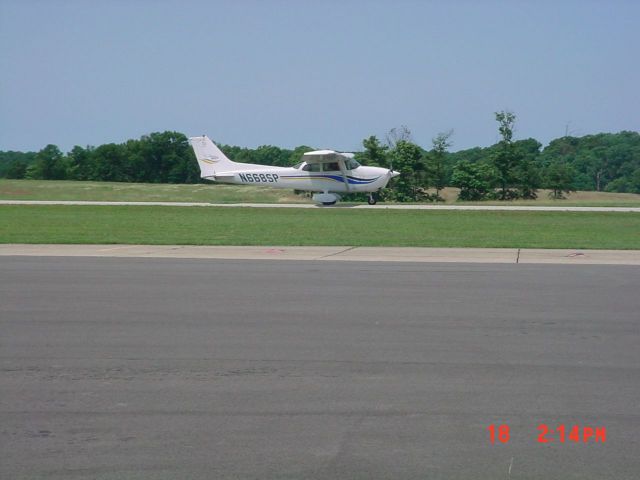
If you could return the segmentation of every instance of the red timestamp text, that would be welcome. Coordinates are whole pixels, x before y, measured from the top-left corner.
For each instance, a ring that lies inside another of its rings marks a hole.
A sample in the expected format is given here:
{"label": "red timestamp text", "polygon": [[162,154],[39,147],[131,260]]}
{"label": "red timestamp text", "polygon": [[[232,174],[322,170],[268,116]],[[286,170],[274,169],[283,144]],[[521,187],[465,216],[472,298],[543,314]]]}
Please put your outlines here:
{"label": "red timestamp text", "polygon": [[[567,443],[571,442],[576,443],[605,443],[607,438],[606,428],[601,426],[596,427],[579,425],[566,426],[562,424],[552,427],[545,424],[540,424],[537,428],[537,443]],[[487,427],[489,434],[491,444],[500,443],[508,443],[511,439],[511,428],[506,424],[498,425],[492,424]]]}

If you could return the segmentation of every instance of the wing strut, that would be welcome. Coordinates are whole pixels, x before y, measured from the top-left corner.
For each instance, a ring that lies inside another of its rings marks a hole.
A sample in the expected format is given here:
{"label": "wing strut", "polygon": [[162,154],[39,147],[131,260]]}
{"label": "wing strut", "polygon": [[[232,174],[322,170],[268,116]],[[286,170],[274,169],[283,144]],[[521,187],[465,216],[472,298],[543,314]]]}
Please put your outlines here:
{"label": "wing strut", "polygon": [[346,186],[346,191],[349,192],[350,190],[350,185],[348,181],[347,171],[346,168],[345,163],[343,158],[339,157],[338,162],[342,176],[344,182]]}

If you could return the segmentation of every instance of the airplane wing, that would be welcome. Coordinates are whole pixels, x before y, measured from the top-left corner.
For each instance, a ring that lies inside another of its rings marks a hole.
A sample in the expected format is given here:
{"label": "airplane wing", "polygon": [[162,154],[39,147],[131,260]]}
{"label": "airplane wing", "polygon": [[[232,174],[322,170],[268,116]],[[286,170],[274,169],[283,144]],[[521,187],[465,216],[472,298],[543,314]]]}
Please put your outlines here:
{"label": "airplane wing", "polygon": [[353,153],[346,153],[338,152],[331,150],[318,150],[316,151],[307,152],[303,154],[303,160],[309,163],[316,163],[330,161],[338,161],[340,158],[345,159],[349,158],[353,158]]}

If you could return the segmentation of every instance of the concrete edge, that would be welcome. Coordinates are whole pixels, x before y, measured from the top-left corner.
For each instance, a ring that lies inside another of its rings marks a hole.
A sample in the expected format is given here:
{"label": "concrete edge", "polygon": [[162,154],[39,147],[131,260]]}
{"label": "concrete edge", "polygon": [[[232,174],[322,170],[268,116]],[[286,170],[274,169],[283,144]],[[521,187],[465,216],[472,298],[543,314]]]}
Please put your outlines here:
{"label": "concrete edge", "polygon": [[389,247],[314,246],[302,247],[270,246],[192,246],[170,245],[82,245],[28,244],[0,244],[0,256],[48,256],[148,258],[219,259],[250,260],[295,260],[318,261],[377,261],[422,263],[431,262],[530,264],[605,265],[640,265],[640,250],[597,250],[492,248],[487,249],[471,248],[435,248]]}

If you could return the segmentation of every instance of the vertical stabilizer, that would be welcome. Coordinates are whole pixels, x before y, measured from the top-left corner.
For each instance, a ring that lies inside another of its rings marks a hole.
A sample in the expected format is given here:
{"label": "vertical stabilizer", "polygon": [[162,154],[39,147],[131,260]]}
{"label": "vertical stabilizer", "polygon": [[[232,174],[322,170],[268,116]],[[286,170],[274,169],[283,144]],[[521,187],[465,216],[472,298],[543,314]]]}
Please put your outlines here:
{"label": "vertical stabilizer", "polygon": [[201,177],[206,178],[215,177],[215,175],[228,171],[234,170],[235,163],[225,156],[223,152],[206,136],[190,137],[189,141],[193,149],[201,171]]}

